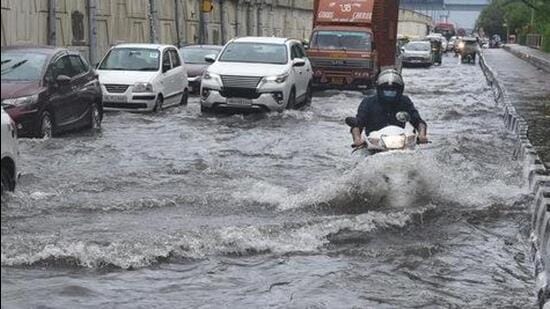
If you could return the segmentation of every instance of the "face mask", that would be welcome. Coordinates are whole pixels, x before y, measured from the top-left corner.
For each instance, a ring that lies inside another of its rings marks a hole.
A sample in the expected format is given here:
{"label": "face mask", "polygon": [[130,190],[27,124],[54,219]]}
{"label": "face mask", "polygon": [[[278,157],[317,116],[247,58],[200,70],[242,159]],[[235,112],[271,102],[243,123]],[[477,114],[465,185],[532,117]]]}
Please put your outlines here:
{"label": "face mask", "polygon": [[395,90],[383,90],[382,93],[384,99],[388,100],[392,100],[396,99],[397,95],[397,91]]}

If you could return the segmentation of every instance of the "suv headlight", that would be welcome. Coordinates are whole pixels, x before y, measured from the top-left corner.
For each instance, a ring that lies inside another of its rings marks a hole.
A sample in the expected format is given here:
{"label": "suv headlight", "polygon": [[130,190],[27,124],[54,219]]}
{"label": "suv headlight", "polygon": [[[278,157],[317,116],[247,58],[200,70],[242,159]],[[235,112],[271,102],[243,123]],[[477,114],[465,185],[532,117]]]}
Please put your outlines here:
{"label": "suv headlight", "polygon": [[38,93],[34,95],[29,96],[14,98],[10,98],[2,100],[2,105],[10,106],[14,106],[27,105],[32,104],[38,101]]}
{"label": "suv headlight", "polygon": [[133,85],[133,92],[153,92],[153,85],[150,83],[140,82],[138,82]]}
{"label": "suv headlight", "polygon": [[208,81],[215,82],[220,86],[224,85],[222,83],[221,76],[218,74],[207,71],[205,71],[202,76],[202,80]]}
{"label": "suv headlight", "polygon": [[265,83],[272,83],[272,82],[280,84],[285,82],[288,79],[289,75],[288,73],[285,73],[280,75],[270,76],[264,77],[262,81]]}

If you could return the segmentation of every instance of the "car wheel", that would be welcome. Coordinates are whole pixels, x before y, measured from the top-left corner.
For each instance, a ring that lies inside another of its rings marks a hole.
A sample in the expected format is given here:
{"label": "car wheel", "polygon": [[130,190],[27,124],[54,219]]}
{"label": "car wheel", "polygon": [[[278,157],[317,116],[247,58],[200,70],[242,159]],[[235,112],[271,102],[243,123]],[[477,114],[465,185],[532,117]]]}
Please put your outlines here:
{"label": "car wheel", "polygon": [[47,111],[42,114],[40,128],[40,132],[39,137],[42,138],[49,138],[53,137],[54,127],[54,123],[51,116],[49,112],[48,113]]}
{"label": "car wheel", "polygon": [[187,105],[188,103],[189,92],[187,88],[185,89],[180,102],[180,105]]}
{"label": "car wheel", "polygon": [[97,105],[97,103],[93,103],[90,107],[90,121],[89,128],[93,130],[100,129],[101,129],[102,116]]}
{"label": "car wheel", "polygon": [[296,93],[294,88],[292,88],[291,92],[290,92],[287,104],[287,109],[295,109],[296,107]]}
{"label": "car wheel", "polygon": [[158,95],[153,108],[153,112],[160,112],[162,110],[163,106],[163,101],[162,96]]}
{"label": "car wheel", "polygon": [[313,90],[310,82],[307,87],[305,100],[304,101],[304,106],[306,107],[311,105],[312,101],[313,94]]}
{"label": "car wheel", "polygon": [[1,172],[1,194],[2,194],[6,191],[13,191],[15,188],[15,184],[12,175],[8,169],[2,167]]}
{"label": "car wheel", "polygon": [[200,108],[201,113],[205,114],[212,113],[213,113],[214,109],[212,107],[208,107],[201,105]]}

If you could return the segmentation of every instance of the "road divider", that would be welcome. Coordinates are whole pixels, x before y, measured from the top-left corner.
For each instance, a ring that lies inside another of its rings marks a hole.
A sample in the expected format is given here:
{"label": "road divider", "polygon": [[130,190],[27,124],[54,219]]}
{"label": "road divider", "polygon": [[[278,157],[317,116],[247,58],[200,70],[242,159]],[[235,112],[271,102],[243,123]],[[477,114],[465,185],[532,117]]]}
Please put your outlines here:
{"label": "road divider", "polygon": [[530,240],[532,260],[534,264],[534,269],[536,280],[536,291],[539,303],[542,307],[543,304],[550,305],[548,298],[550,295],[550,265],[547,265],[550,260],[547,255],[549,254],[548,249],[544,247],[548,242],[550,230],[546,225],[550,224],[550,171],[546,169],[535,149],[529,140],[528,136],[529,128],[527,122],[518,114],[507,93],[506,89],[500,81],[497,73],[486,63],[483,53],[481,53],[479,59],[480,66],[493,90],[496,103],[502,105],[504,110],[504,120],[506,128],[517,135],[518,139],[518,147],[516,150],[517,157],[524,162],[524,173],[530,190],[533,192],[534,198],[529,210],[532,215]]}

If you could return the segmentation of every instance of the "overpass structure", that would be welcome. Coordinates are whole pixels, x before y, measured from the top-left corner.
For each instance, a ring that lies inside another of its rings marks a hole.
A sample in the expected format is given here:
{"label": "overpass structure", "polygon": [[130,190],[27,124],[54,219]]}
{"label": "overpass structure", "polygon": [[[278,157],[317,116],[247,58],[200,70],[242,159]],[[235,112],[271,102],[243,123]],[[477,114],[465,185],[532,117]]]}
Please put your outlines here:
{"label": "overpass structure", "polygon": [[490,4],[491,0],[401,0],[401,7],[420,11],[480,11],[484,8]]}
{"label": "overpass structure", "polygon": [[473,28],[476,20],[482,10],[490,4],[492,0],[401,0],[400,3],[401,8],[413,10],[432,17],[435,22],[441,21],[454,23],[458,26],[466,28]]}

